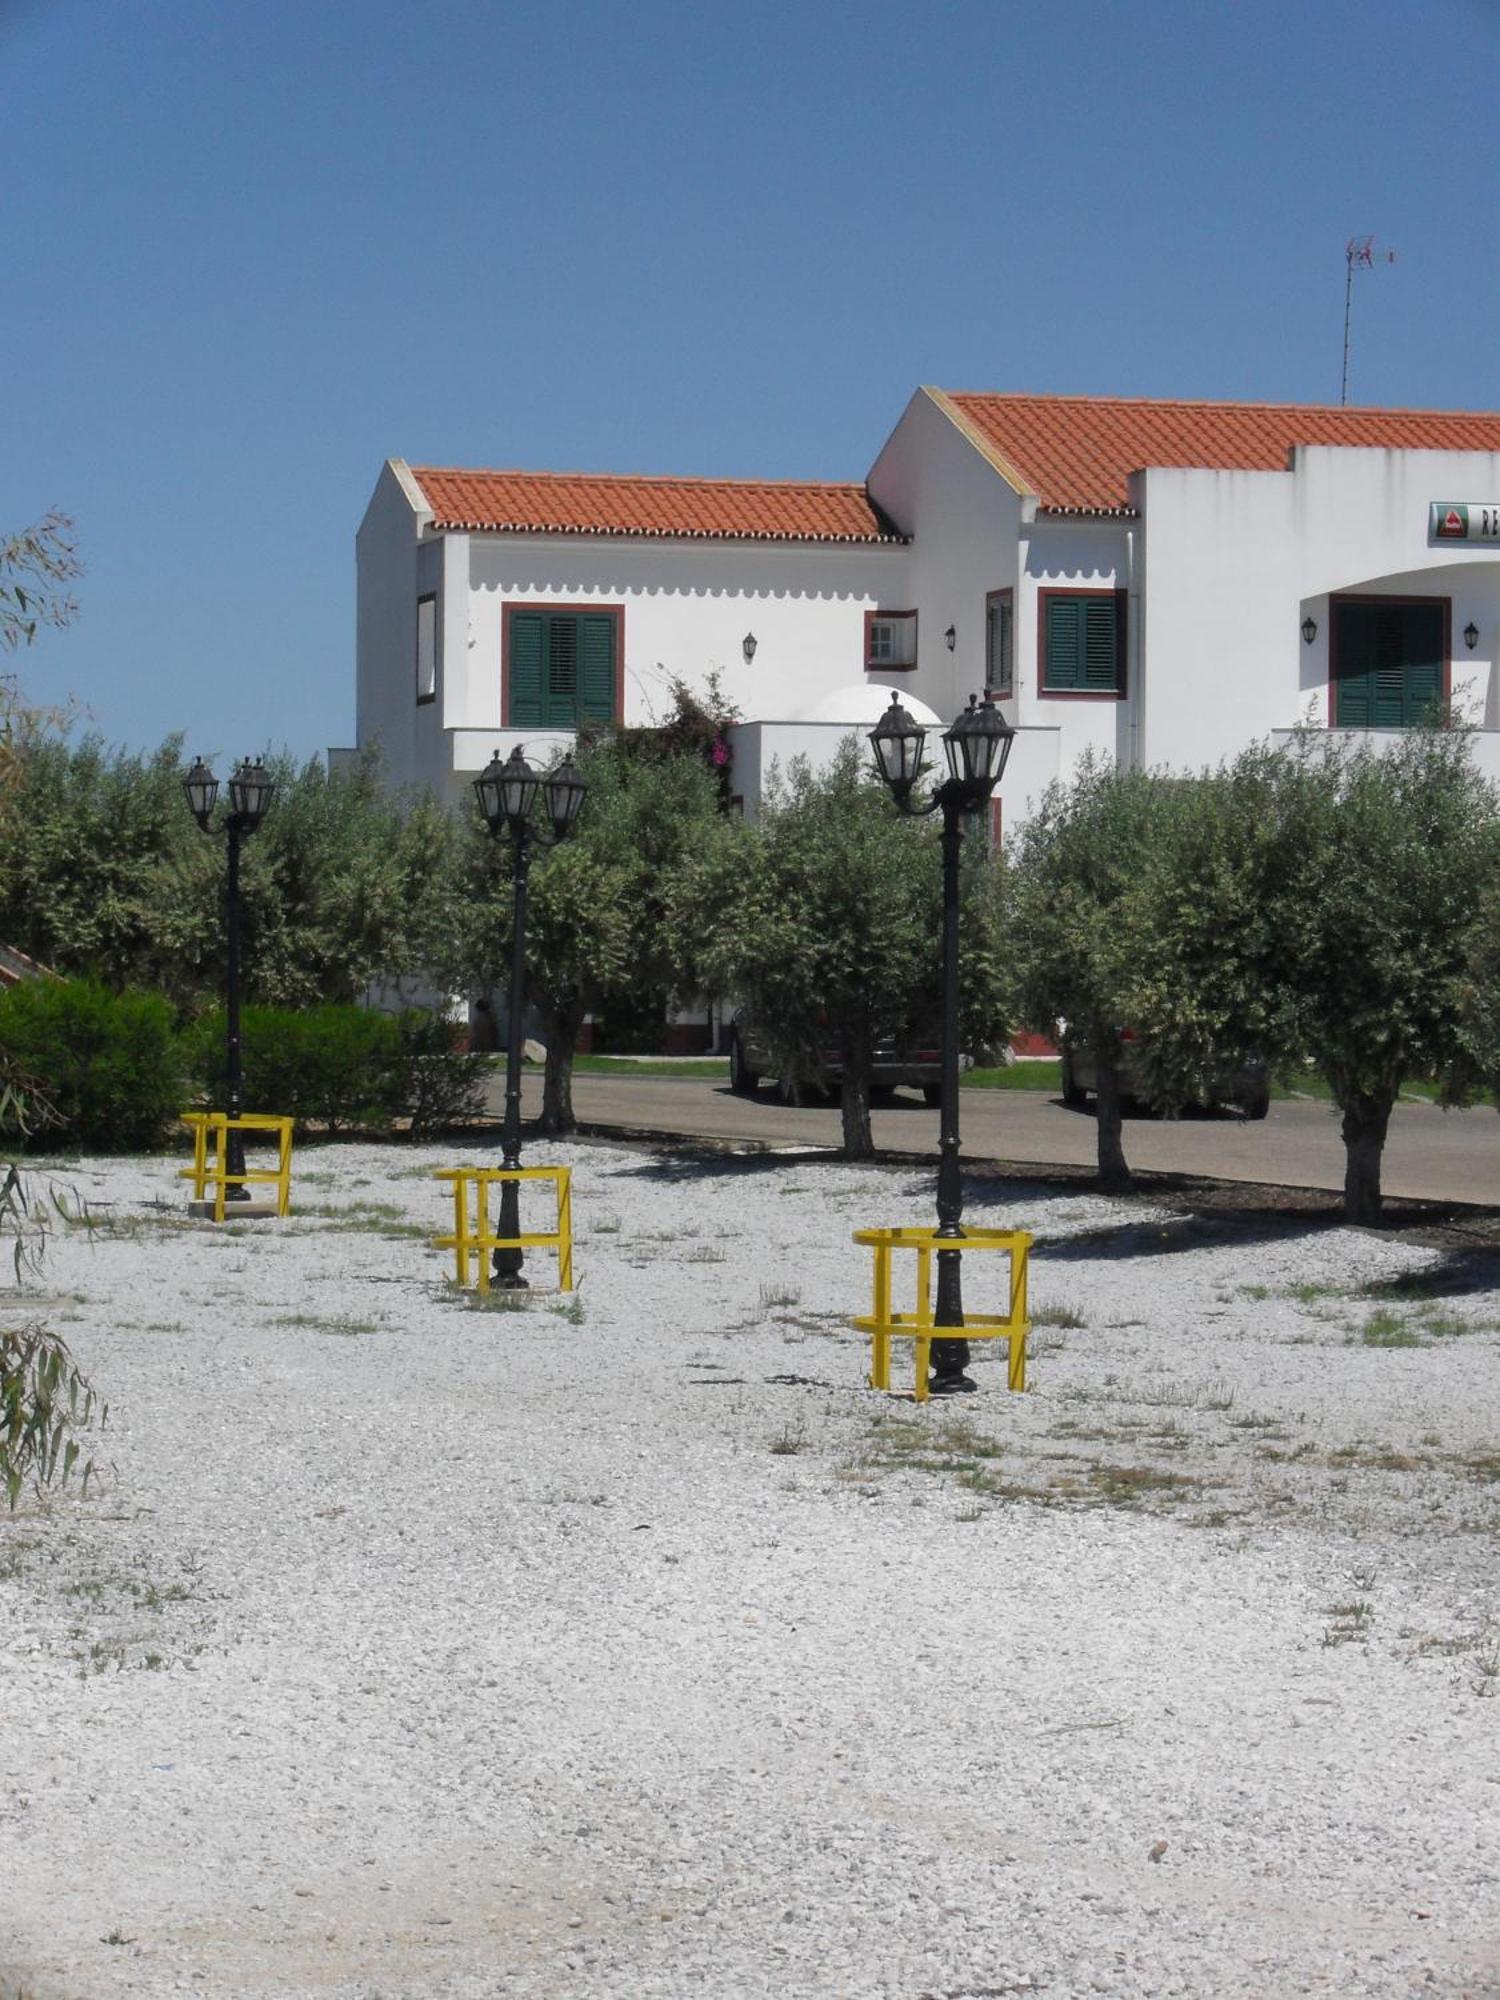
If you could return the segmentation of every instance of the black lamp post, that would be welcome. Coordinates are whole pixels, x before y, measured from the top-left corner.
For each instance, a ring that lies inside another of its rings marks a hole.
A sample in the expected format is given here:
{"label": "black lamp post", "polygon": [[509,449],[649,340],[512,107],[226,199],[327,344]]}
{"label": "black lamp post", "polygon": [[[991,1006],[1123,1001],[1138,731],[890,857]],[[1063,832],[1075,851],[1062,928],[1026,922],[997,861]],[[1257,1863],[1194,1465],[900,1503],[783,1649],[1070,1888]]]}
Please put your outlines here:
{"label": "black lamp post", "polygon": [[[240,913],[239,872],[241,840],[259,826],[271,804],[276,786],[261,761],[243,760],[228,783],[230,809],[223,823],[227,839],[228,862],[226,908],[227,969],[226,992],[227,1028],[227,1112],[232,1121],[241,1116],[243,1088],[240,1023]],[[218,780],[200,756],[183,782],[188,804],[202,830],[210,833],[219,789]],[[231,1176],[244,1174],[243,1134],[232,1129],[226,1136],[226,1172]],[[226,1190],[226,1200],[246,1200],[250,1191],[241,1183],[232,1181]]]}
{"label": "black lamp post", "polygon": [[[526,892],[532,843],[550,846],[567,837],[574,827],[585,798],[587,785],[570,757],[545,777],[529,764],[518,745],[502,765],[498,750],[474,784],[480,810],[493,836],[508,832],[513,846],[514,878],[513,946],[509,1002],[505,1108],[502,1136],[503,1165],[518,1169],[521,1155],[521,1062],[524,1015]],[[494,1281],[505,1289],[525,1288],[521,1249],[496,1249],[493,1259]],[[519,1183],[502,1182],[499,1233],[503,1237],[519,1236]],[[544,799],[550,834],[543,833],[533,816],[539,797]]]}
{"label": "black lamp post", "polygon": [[[900,811],[914,817],[942,813],[943,919],[943,1016],[940,1132],[937,1208],[940,1238],[962,1238],[963,1187],[959,1159],[959,865],[964,816],[985,806],[1003,773],[1015,734],[997,707],[970,697],[968,708],[942,737],[949,774],[924,806],[913,803],[915,785],[924,774],[923,753],[926,733],[896,697],[870,737],[878,768]],[[962,1329],[961,1254],[939,1249],[935,1325]],[[931,1348],[936,1381],[962,1384],[969,1348],[962,1340],[938,1340]]]}

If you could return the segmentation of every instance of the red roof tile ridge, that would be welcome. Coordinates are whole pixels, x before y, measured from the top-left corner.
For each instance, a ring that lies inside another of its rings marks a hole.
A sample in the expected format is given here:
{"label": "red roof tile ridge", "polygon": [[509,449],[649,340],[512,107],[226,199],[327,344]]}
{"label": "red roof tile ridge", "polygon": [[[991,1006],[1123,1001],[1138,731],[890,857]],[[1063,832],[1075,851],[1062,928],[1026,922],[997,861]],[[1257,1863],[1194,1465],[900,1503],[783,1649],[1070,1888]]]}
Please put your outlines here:
{"label": "red roof tile ridge", "polygon": [[1500,411],[1396,405],[1341,405],[1287,401],[1268,402],[1245,399],[1131,397],[1110,394],[974,390],[949,390],[942,392],[956,401],[1065,404],[1085,404],[1095,407],[1125,407],[1164,410],[1242,410],[1266,413],[1289,412],[1339,416],[1500,419]]}
{"label": "red roof tile ridge", "polygon": [[772,488],[801,491],[855,493],[866,497],[866,484],[863,480],[831,481],[827,480],[707,475],[687,475],[543,470],[538,471],[515,467],[501,468],[424,465],[410,464],[416,478],[425,475],[459,478],[523,479],[530,481],[607,483],[661,486],[730,487],[740,490]]}

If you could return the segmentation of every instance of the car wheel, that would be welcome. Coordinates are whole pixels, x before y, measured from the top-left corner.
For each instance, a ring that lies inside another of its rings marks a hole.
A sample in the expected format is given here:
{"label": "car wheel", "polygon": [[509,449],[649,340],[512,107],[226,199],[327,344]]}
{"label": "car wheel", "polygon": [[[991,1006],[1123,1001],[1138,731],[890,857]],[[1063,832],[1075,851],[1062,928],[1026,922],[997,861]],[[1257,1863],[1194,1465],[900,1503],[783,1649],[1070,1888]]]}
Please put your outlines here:
{"label": "car wheel", "polygon": [[1258,1121],[1264,1120],[1268,1114],[1270,1098],[1268,1088],[1247,1101],[1244,1106],[1244,1114],[1247,1120]]}
{"label": "car wheel", "polygon": [[1072,1061],[1068,1051],[1064,1050],[1061,1061],[1061,1095],[1063,1103],[1070,1108],[1081,1108],[1085,1102],[1087,1093],[1077,1082],[1074,1075]]}
{"label": "car wheel", "polygon": [[739,1096],[752,1097],[758,1093],[760,1078],[747,1067],[740,1038],[736,1032],[730,1037],[729,1056],[729,1079],[731,1091]]}
{"label": "car wheel", "polygon": [[924,1104],[931,1108],[940,1108],[942,1100],[942,1084],[927,1084],[922,1086],[922,1095]]}

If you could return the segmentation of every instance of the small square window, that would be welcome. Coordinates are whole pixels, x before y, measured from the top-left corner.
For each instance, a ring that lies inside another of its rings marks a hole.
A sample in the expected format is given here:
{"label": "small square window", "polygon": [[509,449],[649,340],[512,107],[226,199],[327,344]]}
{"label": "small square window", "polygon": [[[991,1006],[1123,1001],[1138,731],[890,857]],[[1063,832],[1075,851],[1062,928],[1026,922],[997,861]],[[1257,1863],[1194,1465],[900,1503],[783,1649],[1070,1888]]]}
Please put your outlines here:
{"label": "small square window", "polygon": [[436,642],[437,632],[435,595],[424,595],[417,602],[416,697],[419,704],[434,701],[436,693]]}
{"label": "small square window", "polygon": [[868,671],[903,671],[911,669],[916,663],[916,612],[867,612],[865,663]]}

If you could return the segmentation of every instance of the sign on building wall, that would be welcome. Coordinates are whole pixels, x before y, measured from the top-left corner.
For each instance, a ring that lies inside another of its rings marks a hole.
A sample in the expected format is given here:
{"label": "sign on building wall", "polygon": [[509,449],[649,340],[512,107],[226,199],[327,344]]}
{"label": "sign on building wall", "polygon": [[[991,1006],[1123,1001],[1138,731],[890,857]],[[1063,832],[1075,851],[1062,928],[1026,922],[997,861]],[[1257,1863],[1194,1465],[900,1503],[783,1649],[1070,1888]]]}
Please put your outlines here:
{"label": "sign on building wall", "polygon": [[1432,502],[1429,511],[1429,540],[1434,541],[1492,542],[1500,544],[1500,503],[1468,503]]}

